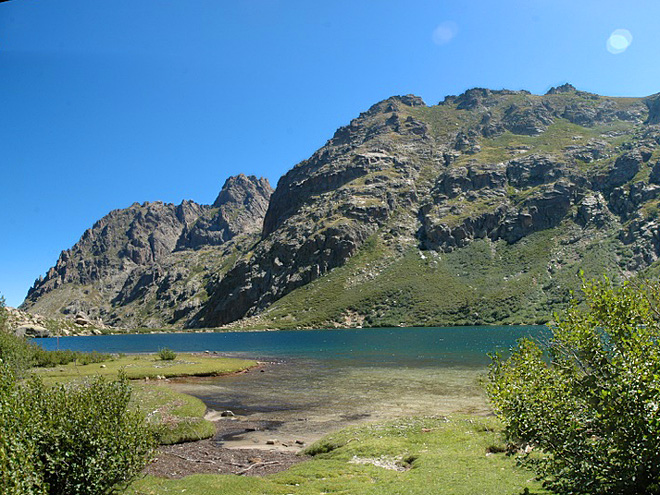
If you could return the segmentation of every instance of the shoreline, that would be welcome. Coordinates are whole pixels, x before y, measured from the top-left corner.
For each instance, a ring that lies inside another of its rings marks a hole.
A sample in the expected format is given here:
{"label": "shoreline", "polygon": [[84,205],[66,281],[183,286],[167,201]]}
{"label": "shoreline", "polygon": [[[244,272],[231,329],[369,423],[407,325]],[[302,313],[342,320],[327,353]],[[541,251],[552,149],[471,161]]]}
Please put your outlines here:
{"label": "shoreline", "polygon": [[31,337],[36,340],[64,338],[87,337],[116,336],[141,335],[172,335],[226,333],[251,333],[274,332],[313,332],[332,331],[355,330],[387,330],[410,329],[439,329],[462,328],[483,328],[506,327],[546,327],[548,324],[527,324],[494,323],[490,324],[468,325],[449,325],[429,326],[425,325],[413,326],[363,327],[362,326],[348,327],[306,328],[266,328],[262,329],[250,328],[228,328],[218,327],[194,329],[189,330],[174,328],[170,330],[164,329],[155,329],[151,330],[147,329],[134,331],[126,329],[118,329],[115,331],[106,331],[109,329],[90,329],[88,333],[81,333],[69,335],[50,335],[46,337],[39,336]]}

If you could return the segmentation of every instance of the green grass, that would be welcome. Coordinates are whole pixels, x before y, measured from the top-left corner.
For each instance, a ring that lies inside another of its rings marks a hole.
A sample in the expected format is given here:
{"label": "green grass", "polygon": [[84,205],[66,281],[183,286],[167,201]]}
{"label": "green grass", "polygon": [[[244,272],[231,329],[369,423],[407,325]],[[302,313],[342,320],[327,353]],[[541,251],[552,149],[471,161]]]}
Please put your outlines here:
{"label": "green grass", "polygon": [[171,444],[210,438],[215,434],[215,427],[213,423],[204,419],[207,407],[200,399],[177,392],[166,386],[142,383],[134,383],[133,388],[133,394],[131,400],[131,406],[140,409],[147,417],[150,422],[160,426],[158,437],[160,444]]}
{"label": "green grass", "polygon": [[474,241],[467,246],[449,253],[423,252],[413,245],[401,254],[389,247],[376,235],[366,242],[358,253],[343,266],[335,269],[325,276],[296,290],[277,301],[257,319],[249,320],[253,328],[317,328],[360,325],[365,327],[410,326],[433,326],[475,324],[540,324],[551,320],[554,311],[560,310],[569,302],[571,290],[578,290],[580,286],[579,270],[583,270],[587,279],[607,273],[614,275],[620,272],[619,263],[621,244],[612,233],[597,230],[585,231],[568,220],[556,228],[534,233],[513,244],[485,239]]}
{"label": "green grass", "polygon": [[40,376],[47,382],[51,382],[97,375],[115,378],[123,370],[129,379],[155,378],[159,376],[167,378],[190,376],[210,376],[236,372],[247,368],[256,365],[255,361],[230,358],[219,358],[199,355],[179,353],[174,361],[162,361],[157,355],[131,355],[119,357],[111,361],[80,366],[73,363],[67,365],[33,370],[34,373]]}
{"label": "green grass", "polygon": [[471,201],[462,196],[447,201],[446,205],[460,208],[460,212],[455,214],[445,214],[440,218],[440,222],[451,228],[461,225],[466,219],[478,217],[479,215],[495,211],[498,207],[504,203],[500,197],[492,198],[486,197]]}
{"label": "green grass", "polygon": [[[504,448],[499,423],[493,418],[458,416],[446,418],[401,419],[387,423],[350,428],[328,436],[308,448],[308,452],[315,455],[313,459],[294,466],[286,471],[262,478],[250,478],[231,475],[196,475],[177,480],[167,480],[151,477],[136,481],[128,492],[134,495],[189,493],[197,495],[248,494],[285,494],[306,495],[331,494],[369,495],[386,494],[435,495],[450,494],[460,495],[521,494],[526,489],[535,494],[547,493],[533,479],[533,473],[516,466],[515,458],[494,452]],[[401,467],[402,471],[384,468],[376,464]]]}
{"label": "green grass", "polygon": [[[554,123],[550,125],[546,131],[536,136],[530,136],[514,134],[508,131],[496,137],[481,140],[481,151],[477,154],[463,157],[457,161],[457,165],[462,165],[471,160],[477,160],[481,163],[496,163],[533,153],[552,154],[559,154],[564,147],[585,145],[590,139],[599,138],[601,134],[611,131],[629,131],[625,134],[614,139],[608,138],[612,145],[616,145],[630,138],[634,126],[630,123],[618,122],[589,128],[575,124],[563,119],[557,119]],[[530,147],[525,153],[513,155],[509,148],[524,147]]]}
{"label": "green grass", "polygon": [[[123,370],[129,378],[135,379],[163,377],[220,375],[239,371],[255,365],[256,361],[228,358],[220,358],[188,354],[178,354],[175,360],[163,362],[157,354],[124,356],[100,363],[81,365],[70,364],[49,368],[35,368],[31,371],[49,384],[80,380],[99,375],[112,379],[117,377],[119,372]],[[158,426],[158,439],[161,444],[171,444],[208,438],[214,435],[215,427],[213,423],[205,420],[206,406],[200,399],[177,392],[166,386],[145,382],[133,384],[131,407],[137,408],[145,414],[150,422]]]}

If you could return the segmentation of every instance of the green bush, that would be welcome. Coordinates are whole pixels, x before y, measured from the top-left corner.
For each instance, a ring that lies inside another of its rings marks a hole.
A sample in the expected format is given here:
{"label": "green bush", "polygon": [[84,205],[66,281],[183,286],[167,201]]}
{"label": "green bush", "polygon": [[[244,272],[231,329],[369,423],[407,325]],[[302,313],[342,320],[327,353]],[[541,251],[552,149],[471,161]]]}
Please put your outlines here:
{"label": "green bush", "polygon": [[168,348],[163,348],[159,350],[159,356],[161,360],[172,360],[176,359],[177,354],[172,350]]}
{"label": "green bush", "polygon": [[0,331],[5,330],[6,330],[5,326],[8,318],[7,310],[5,308],[5,301],[4,296],[0,296]]}
{"label": "green bush", "polygon": [[605,280],[584,285],[586,307],[574,302],[551,329],[552,337],[545,345],[524,338],[508,359],[495,355],[490,368],[487,390],[494,409],[505,425],[508,438],[519,447],[525,448],[520,460],[535,469],[548,488],[559,493],[584,494],[660,494],[660,331],[659,316],[660,286],[656,284],[639,287],[627,285],[615,289]]}
{"label": "green bush", "polygon": [[0,493],[7,495],[45,495],[47,492],[44,485],[41,471],[38,467],[38,458],[36,445],[33,434],[34,424],[31,417],[30,404],[23,400],[23,396],[17,386],[13,369],[6,363],[0,362]]}
{"label": "green bush", "polygon": [[99,363],[107,361],[113,358],[112,354],[99,353],[95,351],[89,352],[74,351],[68,350],[57,350],[49,351],[45,350],[35,344],[34,349],[34,359],[33,366],[40,367],[53,367],[61,365],[65,365],[74,362],[80,365],[85,365],[93,363]]}
{"label": "green bush", "polygon": [[36,412],[38,429],[36,442],[43,468],[44,480],[51,494],[86,495],[111,493],[114,487],[132,480],[145,465],[154,445],[154,436],[145,424],[143,415],[128,410],[131,390],[127,379],[123,376],[117,381],[107,381],[99,377],[88,383],[67,387],[63,385],[48,388],[38,381],[33,381],[28,391],[30,400]]}
{"label": "green bush", "polygon": [[0,469],[0,494],[92,495],[108,494],[123,486],[137,475],[149,459],[155,445],[155,433],[146,425],[143,415],[127,410],[131,392],[127,379],[123,376],[117,381],[108,382],[100,377],[90,382],[49,388],[36,379],[17,386],[12,370],[5,364],[0,364]]}
{"label": "green bush", "polygon": [[31,349],[24,339],[17,337],[8,330],[6,326],[8,315],[5,306],[5,300],[3,296],[0,296],[0,360],[11,369],[12,373],[21,375],[32,365],[33,359],[33,354]]}
{"label": "green bush", "polygon": [[4,329],[0,329],[0,359],[11,369],[13,373],[19,376],[23,376],[34,363],[35,346],[28,343],[25,338],[19,337]]}

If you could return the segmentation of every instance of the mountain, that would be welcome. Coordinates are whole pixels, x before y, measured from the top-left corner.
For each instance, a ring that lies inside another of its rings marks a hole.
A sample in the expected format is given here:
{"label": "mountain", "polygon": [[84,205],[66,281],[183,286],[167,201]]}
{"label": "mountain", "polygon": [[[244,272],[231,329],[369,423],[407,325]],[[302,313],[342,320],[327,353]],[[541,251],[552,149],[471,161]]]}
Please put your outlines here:
{"label": "mountain", "polygon": [[39,278],[29,292],[21,308],[33,313],[48,315],[72,315],[83,314],[111,325],[123,327],[159,327],[173,325],[198,310],[207,297],[206,288],[209,279],[222,273],[231,267],[234,259],[258,238],[272,189],[267,180],[240,175],[227,179],[213,205],[201,205],[189,200],[177,205],[158,202],[134,204],[128,208],[112,211],[84,233],[81,239],[70,249],[62,252],[55,266],[50,269],[45,278]]}
{"label": "mountain", "polygon": [[22,308],[34,313],[85,313],[112,325],[210,327],[225,325],[279,328],[357,326],[436,325],[545,322],[566,304],[582,270],[587,278],[607,274],[616,279],[655,275],[660,246],[658,215],[660,199],[660,94],[644,98],[603,97],[564,85],[537,96],[525,91],[472,89],[430,107],[414,95],[392,97],[376,104],[341,129],[323,147],[284,175],[273,193],[266,182],[242,176],[229,180],[212,207],[186,202],[178,206],[151,203],[116,211],[99,221],[31,290]]}

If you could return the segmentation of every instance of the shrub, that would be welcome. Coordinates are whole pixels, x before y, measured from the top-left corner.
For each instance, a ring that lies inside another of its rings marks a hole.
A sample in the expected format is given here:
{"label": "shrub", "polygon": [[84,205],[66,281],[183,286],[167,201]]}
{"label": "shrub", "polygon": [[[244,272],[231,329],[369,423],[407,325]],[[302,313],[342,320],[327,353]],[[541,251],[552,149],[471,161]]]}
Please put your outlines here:
{"label": "shrub", "polygon": [[[35,346],[27,342],[25,338],[16,336],[4,328],[4,323],[0,325],[0,359],[11,369],[12,373],[21,376],[33,365],[34,361]],[[0,315],[5,313],[4,307],[0,306]]]}
{"label": "shrub", "polygon": [[177,354],[172,350],[168,348],[163,348],[159,350],[159,356],[161,360],[173,360],[176,358]]}
{"label": "shrub", "polygon": [[101,363],[113,359],[112,354],[99,353],[95,351],[90,352],[86,352],[67,350],[59,350],[47,351],[38,346],[34,346],[34,361],[33,366],[40,367],[51,367],[68,364],[75,361],[78,365],[85,365],[93,363]]}
{"label": "shrub", "polygon": [[6,323],[8,319],[8,316],[7,311],[5,308],[5,301],[4,296],[0,296],[0,331],[5,330],[6,330]]}
{"label": "shrub", "polygon": [[118,381],[109,382],[99,378],[87,383],[49,388],[35,379],[21,386],[17,385],[12,370],[5,364],[1,364],[0,383],[0,494],[92,495],[109,494],[135,477],[148,461],[155,444],[154,432],[146,425],[143,415],[127,410],[131,393],[127,379],[122,375]]}
{"label": "shrub", "polygon": [[24,338],[16,336],[9,332],[0,330],[0,357],[11,369],[14,374],[21,376],[34,364],[34,349]]}
{"label": "shrub", "polygon": [[0,361],[0,493],[7,495],[43,495],[47,493],[44,486],[41,472],[37,467],[38,459],[36,446],[33,434],[33,423],[30,415],[29,404],[22,400],[22,395],[17,387],[13,369],[6,363]]}
{"label": "shrub", "polygon": [[507,360],[495,355],[489,371],[488,393],[495,411],[505,424],[507,437],[519,446],[530,446],[519,459],[535,469],[548,488],[560,493],[619,494],[630,493],[659,494],[660,489],[660,330],[658,305],[660,288],[658,284],[635,287],[629,284],[616,289],[606,280],[583,285],[587,306],[579,306],[575,300],[552,328],[552,339],[544,345],[524,338]]}
{"label": "shrub", "polygon": [[37,428],[36,441],[45,482],[50,494],[86,495],[111,493],[113,488],[134,478],[146,464],[154,445],[154,434],[147,428],[143,415],[128,410],[131,390],[125,375],[117,381],[107,381],[99,377],[88,383],[48,388],[39,381],[33,381],[26,391],[35,411]]}

